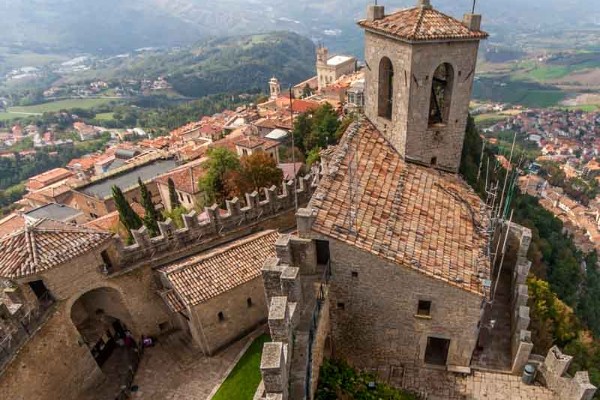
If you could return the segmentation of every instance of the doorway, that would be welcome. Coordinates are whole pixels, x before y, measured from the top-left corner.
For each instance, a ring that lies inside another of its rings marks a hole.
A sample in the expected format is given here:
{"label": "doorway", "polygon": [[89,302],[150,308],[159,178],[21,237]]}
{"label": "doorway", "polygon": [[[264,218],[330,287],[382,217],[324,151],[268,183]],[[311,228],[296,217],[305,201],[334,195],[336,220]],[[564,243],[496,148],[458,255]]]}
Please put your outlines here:
{"label": "doorway", "polygon": [[447,362],[450,340],[441,338],[432,337],[428,337],[424,360],[426,364],[445,366]]}
{"label": "doorway", "polygon": [[329,241],[325,240],[315,240],[316,244],[317,259],[317,263],[321,265],[327,265],[329,261],[330,257]]}

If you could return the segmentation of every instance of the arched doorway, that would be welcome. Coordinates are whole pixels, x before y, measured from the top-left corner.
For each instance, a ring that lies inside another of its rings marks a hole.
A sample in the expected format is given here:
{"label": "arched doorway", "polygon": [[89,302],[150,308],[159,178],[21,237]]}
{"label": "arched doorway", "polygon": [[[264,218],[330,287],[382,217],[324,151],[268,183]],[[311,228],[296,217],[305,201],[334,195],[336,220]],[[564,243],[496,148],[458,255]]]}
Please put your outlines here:
{"label": "arched doorway", "polygon": [[131,324],[131,317],[124,304],[120,292],[110,287],[102,287],[87,292],[78,298],[73,304],[70,311],[70,316],[82,339],[82,345],[86,345],[100,368],[104,371],[103,367],[118,347],[124,343],[126,334]]}

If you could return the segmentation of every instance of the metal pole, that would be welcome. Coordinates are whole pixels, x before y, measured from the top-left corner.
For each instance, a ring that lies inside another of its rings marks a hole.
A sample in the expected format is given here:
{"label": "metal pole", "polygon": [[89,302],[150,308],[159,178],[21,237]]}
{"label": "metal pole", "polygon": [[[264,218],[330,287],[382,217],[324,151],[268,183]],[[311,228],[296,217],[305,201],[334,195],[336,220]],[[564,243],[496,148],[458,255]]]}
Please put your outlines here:
{"label": "metal pole", "polygon": [[510,218],[509,218],[506,235],[505,236],[503,245],[502,250],[502,255],[498,269],[498,273],[496,279],[492,296],[492,302],[495,298],[495,296],[502,269],[505,253],[508,236],[509,234],[512,221],[513,215],[514,210],[511,210]]}
{"label": "metal pole", "polygon": [[504,219],[503,207],[505,192],[508,180],[509,173],[510,171],[509,170],[512,166],[512,159],[515,146],[516,138],[517,133],[515,132],[513,139],[513,141],[509,159],[509,165],[506,171],[504,183],[501,198],[499,205],[499,213],[503,213],[501,216],[497,215],[503,219]]}
{"label": "metal pole", "polygon": [[479,183],[481,172],[483,160],[485,147],[485,140],[482,140],[482,148],[481,153],[479,166],[477,178],[476,182]]}
{"label": "metal pole", "polygon": [[289,88],[289,96],[290,106],[291,124],[292,146],[291,150],[292,152],[293,174],[294,188],[294,200],[295,210],[297,213],[298,209],[297,186],[296,166],[295,159],[295,149],[294,126],[294,116],[293,109],[292,90],[292,86],[290,83]]}

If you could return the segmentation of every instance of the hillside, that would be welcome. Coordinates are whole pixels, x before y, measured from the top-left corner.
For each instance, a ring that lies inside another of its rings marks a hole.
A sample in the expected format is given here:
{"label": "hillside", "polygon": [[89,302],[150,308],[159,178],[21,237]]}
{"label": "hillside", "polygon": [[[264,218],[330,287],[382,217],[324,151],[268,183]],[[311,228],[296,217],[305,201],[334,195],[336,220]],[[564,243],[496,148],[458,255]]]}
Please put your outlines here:
{"label": "hillside", "polygon": [[[290,30],[310,37],[346,51],[359,52],[362,46],[360,31],[353,22],[364,16],[366,2],[362,0],[297,1],[287,0],[225,0],[209,3],[204,0],[14,0],[0,2],[0,25],[2,29],[2,45],[17,51],[34,50],[39,53],[68,51],[112,54],[148,46],[173,46],[191,43],[209,37],[246,34],[276,30]],[[485,25],[494,35],[494,41],[509,43],[520,33],[525,32],[547,36],[556,31],[598,27],[600,2],[589,0],[504,0],[500,2],[480,1],[477,9],[485,15]],[[433,0],[433,6],[458,17],[471,8],[472,0]],[[383,2],[389,10],[415,5],[416,0],[388,0]],[[8,49],[0,47],[0,53]]]}

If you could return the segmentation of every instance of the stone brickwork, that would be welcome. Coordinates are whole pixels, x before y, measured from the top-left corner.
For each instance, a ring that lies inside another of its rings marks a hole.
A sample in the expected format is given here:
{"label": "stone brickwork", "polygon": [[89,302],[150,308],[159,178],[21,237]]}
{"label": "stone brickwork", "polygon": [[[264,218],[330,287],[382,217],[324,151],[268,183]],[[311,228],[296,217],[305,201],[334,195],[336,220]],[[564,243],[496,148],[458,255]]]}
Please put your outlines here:
{"label": "stone brickwork", "polygon": [[[330,239],[332,281],[330,285],[331,320],[333,345],[337,356],[347,360],[357,367],[378,371],[381,376],[388,377],[393,368],[403,365],[423,365],[428,338],[432,337],[450,340],[447,362],[448,366],[469,366],[478,335],[478,326],[483,298],[416,271],[381,259],[336,240]],[[416,316],[419,300],[431,301],[431,311],[428,317]]]}
{"label": "stone brickwork", "polygon": [[[236,339],[251,331],[267,319],[267,306],[265,300],[262,281],[259,277],[226,293],[199,304],[191,308],[190,330],[195,340],[200,346],[204,354],[211,355]],[[223,313],[223,320],[219,320],[219,313]]]}
{"label": "stone brickwork", "polygon": [[567,377],[565,376],[573,357],[563,354],[555,345],[549,351],[544,362],[539,369],[540,379],[552,390],[556,393],[559,399],[564,400],[591,400],[595,395],[597,388],[590,383],[588,372],[577,372],[574,377]]}
{"label": "stone brickwork", "polygon": [[[431,42],[427,43],[411,44],[367,31],[365,35],[365,59],[368,66],[365,70],[365,114],[385,136],[399,153],[408,160],[428,165],[437,157],[436,166],[442,169],[457,172],[459,167],[476,65],[479,41]],[[450,109],[446,123],[429,126],[429,115],[432,80],[435,70],[443,63],[452,64],[454,75]],[[378,103],[379,66],[383,56],[390,59],[394,68],[393,93],[393,108],[391,120],[378,116]]]}

